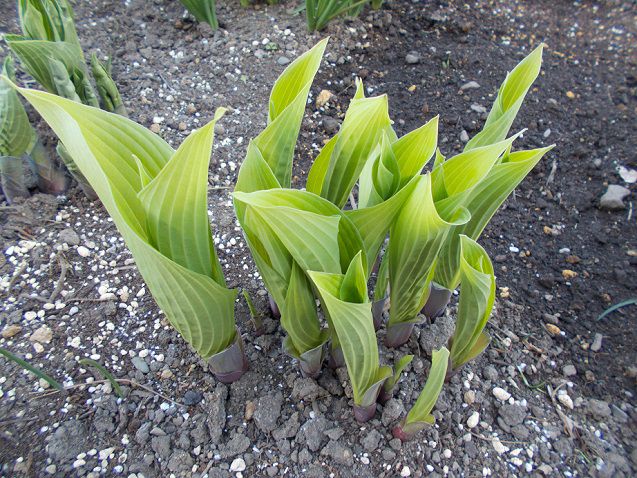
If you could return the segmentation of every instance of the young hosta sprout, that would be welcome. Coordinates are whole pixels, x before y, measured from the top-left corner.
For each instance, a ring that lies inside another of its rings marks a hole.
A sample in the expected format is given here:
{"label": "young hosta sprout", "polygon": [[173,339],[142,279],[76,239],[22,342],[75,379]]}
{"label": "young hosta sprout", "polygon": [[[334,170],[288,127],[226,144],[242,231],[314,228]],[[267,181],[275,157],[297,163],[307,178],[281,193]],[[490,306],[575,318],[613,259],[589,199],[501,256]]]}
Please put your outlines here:
{"label": "young hosta sprout", "polygon": [[[306,19],[309,31],[321,30],[326,27],[329,22],[335,18],[344,15],[358,16],[365,4],[371,0],[305,0]],[[375,9],[379,8],[383,0],[374,0]]]}
{"label": "young hosta sprout", "polygon": [[466,235],[460,235],[460,273],[461,289],[455,330],[451,340],[451,366],[454,371],[483,352],[490,342],[490,337],[483,332],[492,310],[495,298],[495,279],[493,267],[487,253],[481,246]]}
{"label": "young hosta sprout", "polygon": [[363,262],[362,250],[352,260],[345,274],[336,274],[307,271],[319,293],[322,305],[338,338],[346,364],[354,396],[354,416],[360,422],[366,422],[374,416],[376,409],[376,401],[381,388],[386,380],[393,375],[391,368],[379,365],[378,347],[371,312],[371,304],[368,299],[365,269]]}
{"label": "young hosta sprout", "polygon": [[[544,148],[503,154],[498,160],[485,177],[470,193],[463,201],[463,205],[471,212],[471,219],[464,225],[456,227],[451,231],[442,249],[436,268],[429,301],[425,306],[424,313],[429,316],[435,316],[442,313],[448,302],[452,290],[458,287],[460,281],[459,272],[460,258],[459,235],[463,233],[476,241],[493,215],[511,193],[541,159],[552,147]],[[495,101],[482,131],[468,142],[464,151],[470,152],[501,141],[506,137],[528,91],[538,75],[541,67],[543,45],[540,45],[510,72],[501,86]]]}
{"label": "young hosta sprout", "polygon": [[111,61],[110,57],[106,63],[100,62],[94,53],[91,57],[91,66],[93,77],[96,83],[98,92],[105,110],[111,112],[127,117],[127,112],[115,83],[112,78],[111,73]]}
{"label": "young hosta sprout", "polygon": [[132,253],[140,272],[158,304],[174,327],[209,364],[219,381],[230,382],[238,379],[247,368],[241,337],[235,325],[233,309],[237,292],[226,287],[220,263],[213,245],[207,210],[208,168],[213,139],[214,124],[223,115],[224,109],[218,109],[213,120],[209,124],[190,134],[176,152],[158,136],[124,117],[93,108],[47,93],[26,89],[17,89],[43,117],[62,141],[78,168],[94,188]]}
{"label": "young hosta sprout", "polygon": [[181,2],[191,14],[195,17],[197,21],[209,24],[212,30],[217,30],[219,26],[216,14],[216,0],[180,0]]}
{"label": "young hosta sprout", "polygon": [[402,372],[412,361],[414,357],[413,355],[405,355],[398,360],[393,366],[392,375],[385,381],[384,385],[380,391],[378,398],[378,402],[383,406],[392,397],[394,389],[400,380]]}
{"label": "young hosta sprout", "polygon": [[435,419],[431,413],[435,405],[444,384],[449,360],[449,351],[444,347],[432,353],[432,365],[425,385],[416,402],[401,423],[392,430],[394,437],[404,441],[412,440],[418,432],[427,427],[431,426],[435,423]]}

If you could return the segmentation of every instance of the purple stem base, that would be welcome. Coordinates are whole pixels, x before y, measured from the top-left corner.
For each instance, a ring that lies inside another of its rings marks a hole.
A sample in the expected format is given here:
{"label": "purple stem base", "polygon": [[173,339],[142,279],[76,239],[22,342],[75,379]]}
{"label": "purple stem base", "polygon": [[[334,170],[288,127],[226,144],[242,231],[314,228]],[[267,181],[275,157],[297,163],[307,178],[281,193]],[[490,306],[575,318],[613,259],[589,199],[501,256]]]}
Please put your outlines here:
{"label": "purple stem base", "polygon": [[216,354],[208,359],[210,368],[215,376],[220,382],[228,384],[237,381],[250,368],[245,354],[243,341],[239,332],[237,330],[235,342],[223,351]]}
{"label": "purple stem base", "polygon": [[269,294],[268,293],[269,304],[272,315],[275,318],[280,320],[281,316],[280,310],[278,306],[271,295]]}
{"label": "purple stem base", "polygon": [[389,325],[386,332],[385,343],[387,347],[394,348],[400,347],[408,341],[415,325],[414,321],[408,323],[401,323],[393,325]]}
{"label": "purple stem base", "polygon": [[374,417],[376,412],[376,404],[375,402],[368,406],[364,406],[354,405],[353,410],[354,416],[356,420],[360,423],[364,423],[368,421]]}
{"label": "purple stem base", "polygon": [[451,298],[452,291],[432,282],[429,296],[424,306],[420,312],[432,321],[443,314]]}
{"label": "purple stem base", "polygon": [[330,349],[330,355],[328,361],[328,367],[335,369],[345,366],[345,362],[342,350],[340,347]]}

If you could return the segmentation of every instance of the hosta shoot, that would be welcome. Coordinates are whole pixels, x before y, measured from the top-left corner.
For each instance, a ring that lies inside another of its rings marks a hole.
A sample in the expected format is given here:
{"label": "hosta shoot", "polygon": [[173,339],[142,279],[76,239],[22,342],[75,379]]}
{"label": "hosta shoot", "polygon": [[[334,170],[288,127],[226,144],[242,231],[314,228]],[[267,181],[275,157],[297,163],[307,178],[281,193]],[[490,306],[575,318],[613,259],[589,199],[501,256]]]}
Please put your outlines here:
{"label": "hosta shoot", "polygon": [[379,394],[378,401],[379,403],[384,404],[392,397],[394,389],[400,380],[402,374],[405,369],[412,361],[414,357],[413,355],[406,355],[397,360],[392,369],[392,374],[385,382]]}
{"label": "hosta shoot", "polygon": [[393,375],[391,368],[379,364],[378,347],[371,312],[371,303],[368,299],[365,268],[361,251],[352,260],[345,274],[336,274],[309,271],[310,276],[318,291],[325,314],[329,317],[330,325],[334,329],[341,347],[352,387],[354,398],[354,415],[358,421],[363,422],[372,418],[375,414],[378,395],[385,381]]}
{"label": "hosta shoot", "polygon": [[219,28],[216,12],[216,0],[179,0],[194,17],[198,21],[207,23],[211,27],[213,31]]}
{"label": "hosta shoot", "polygon": [[444,347],[432,353],[432,365],[425,385],[416,402],[401,423],[392,430],[394,437],[398,438],[403,441],[407,441],[412,439],[422,430],[435,424],[435,418],[431,413],[437,401],[445,381],[448,366],[449,356],[449,351]]}
{"label": "hosta shoot", "polygon": [[[355,16],[359,15],[362,9],[370,0],[305,0],[305,4],[307,24],[310,31],[320,30],[324,29],[331,20],[342,15],[348,15]],[[374,8],[379,8],[383,0],[374,0]]]}
{"label": "hosta shoot", "polygon": [[237,292],[227,288],[213,242],[208,218],[207,203],[208,168],[213,139],[214,124],[223,116],[224,109],[218,109],[213,120],[202,128],[191,133],[176,151],[158,136],[126,118],[47,93],[28,89],[17,89],[32,104],[58,136],[79,169],[97,193],[132,253],[141,274],[158,304],[170,322],[184,338],[204,359],[208,359],[212,370],[220,381],[229,382],[238,379],[247,368],[242,341],[234,321],[234,304]]}
{"label": "hosta shoot", "polygon": [[[0,180],[4,196],[10,204],[17,197],[26,197],[30,195],[25,183],[24,167],[26,162],[36,174],[39,188],[42,192],[58,194],[64,190],[65,182],[64,174],[52,164],[36,132],[29,122],[26,112],[16,92],[8,81],[0,79]],[[3,63],[2,74],[9,80],[15,80],[12,61],[11,57],[7,57]]]}
{"label": "hosta shoot", "polygon": [[485,250],[476,242],[464,235],[460,235],[460,279],[461,285],[457,319],[454,333],[451,339],[451,366],[454,371],[483,352],[490,342],[490,337],[483,331],[491,314],[495,298],[495,278],[492,264]]}

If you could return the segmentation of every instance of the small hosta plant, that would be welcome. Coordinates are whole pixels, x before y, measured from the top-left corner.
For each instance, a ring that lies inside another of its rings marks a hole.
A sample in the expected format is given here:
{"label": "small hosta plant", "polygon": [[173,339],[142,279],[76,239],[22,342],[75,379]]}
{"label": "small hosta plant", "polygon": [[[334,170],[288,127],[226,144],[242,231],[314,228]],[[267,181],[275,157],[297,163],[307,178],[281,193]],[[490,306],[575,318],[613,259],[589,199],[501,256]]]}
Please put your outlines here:
{"label": "small hosta plant", "polygon": [[431,413],[437,401],[444,384],[448,366],[449,358],[449,351],[444,347],[432,353],[432,365],[425,385],[417,400],[405,417],[392,431],[395,438],[399,438],[402,441],[407,441],[412,439],[422,430],[435,424],[435,418]]}
{"label": "small hosta plant", "polygon": [[219,25],[216,13],[216,0],[180,0],[181,2],[186,8],[195,18],[199,22],[204,22],[208,24],[213,31],[218,29]]}
{"label": "small hosta plant", "polygon": [[[9,47],[18,58],[24,70],[32,76],[46,91],[90,106],[99,107],[100,101],[105,110],[127,115],[119,93],[110,73],[110,62],[102,63],[94,55],[91,62],[93,77],[97,86],[97,96],[91,82],[89,70],[76,31],[73,16],[73,12],[68,0],[17,0],[20,26],[23,35],[5,35],[4,39]],[[89,198],[94,199],[96,195],[78,168],[74,164],[63,143],[60,143],[56,150],[67,167]]]}
{"label": "small hosta plant", "polygon": [[338,339],[344,358],[352,387],[354,399],[354,414],[356,419],[361,422],[367,421],[373,417],[376,411],[376,402],[382,386],[393,374],[392,369],[386,366],[380,366],[377,342],[371,312],[371,303],[368,298],[365,267],[362,258],[361,250],[350,264],[345,274],[335,274],[308,271],[310,276],[318,291],[326,315]]}
{"label": "small hosta plant", "polygon": [[[9,204],[17,197],[29,197],[29,191],[25,183],[24,164],[29,165],[37,177],[39,189],[43,192],[57,194],[63,191],[65,186],[65,180],[64,173],[57,168],[51,161],[44,148],[38,135],[30,123],[25,110],[16,92],[8,81],[0,79],[0,178],[2,190]],[[9,80],[15,80],[12,58],[7,56],[2,67],[2,74]]]}
{"label": "small hosta plant", "polygon": [[[358,16],[365,4],[369,3],[371,0],[305,0],[305,5],[307,24],[310,31],[320,30],[324,29],[331,20],[342,15]],[[382,0],[373,0],[373,8],[378,9],[382,4]]]}
{"label": "small hosta plant", "polygon": [[213,244],[207,209],[208,168],[213,139],[214,124],[223,116],[224,109],[218,109],[213,120],[205,126],[191,133],[176,151],[158,136],[126,118],[47,93],[28,89],[17,89],[43,117],[64,144],[76,165],[95,190],[135,258],[137,266],[159,306],[176,329],[208,363],[219,380],[229,382],[238,379],[247,368],[242,339],[235,325],[234,306],[237,291],[228,289]]}
{"label": "small hosta plant", "polygon": [[496,285],[493,266],[485,250],[476,242],[465,235],[460,235],[460,276],[461,288],[455,330],[450,342],[451,355],[450,372],[454,371],[479,355],[484,351],[490,342],[490,337],[484,331],[494,305]]}

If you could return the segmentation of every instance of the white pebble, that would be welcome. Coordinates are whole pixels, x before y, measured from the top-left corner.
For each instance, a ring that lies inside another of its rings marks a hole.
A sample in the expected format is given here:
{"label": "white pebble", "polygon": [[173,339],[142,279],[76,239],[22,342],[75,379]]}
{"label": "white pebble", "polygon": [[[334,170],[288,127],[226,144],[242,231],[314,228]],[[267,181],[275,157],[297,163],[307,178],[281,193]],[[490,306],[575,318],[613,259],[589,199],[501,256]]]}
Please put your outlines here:
{"label": "white pebble", "polygon": [[82,257],[88,257],[90,253],[89,249],[84,246],[78,246],[77,249],[77,253]]}
{"label": "white pebble", "polygon": [[411,475],[411,471],[409,467],[408,466],[404,466],[401,471],[400,475],[402,476],[400,477],[408,477]]}
{"label": "white pebble", "polygon": [[493,390],[493,395],[499,400],[504,401],[508,400],[511,396],[511,394],[507,391],[499,387],[495,387]]}
{"label": "white pebble", "polygon": [[562,404],[568,408],[573,410],[574,406],[573,401],[569,395],[565,393],[563,393],[558,395],[558,399],[560,402]]}
{"label": "white pebble", "polygon": [[495,438],[492,443],[493,445],[494,450],[500,455],[505,454],[508,449],[506,446],[501,443],[499,439]]}
{"label": "white pebble", "polygon": [[474,411],[471,416],[467,419],[467,425],[469,429],[473,429],[474,428],[478,425],[480,416],[478,412]]}
{"label": "white pebble", "polygon": [[240,472],[245,470],[246,466],[245,461],[241,458],[237,458],[231,463],[230,467],[230,471],[233,472]]}

